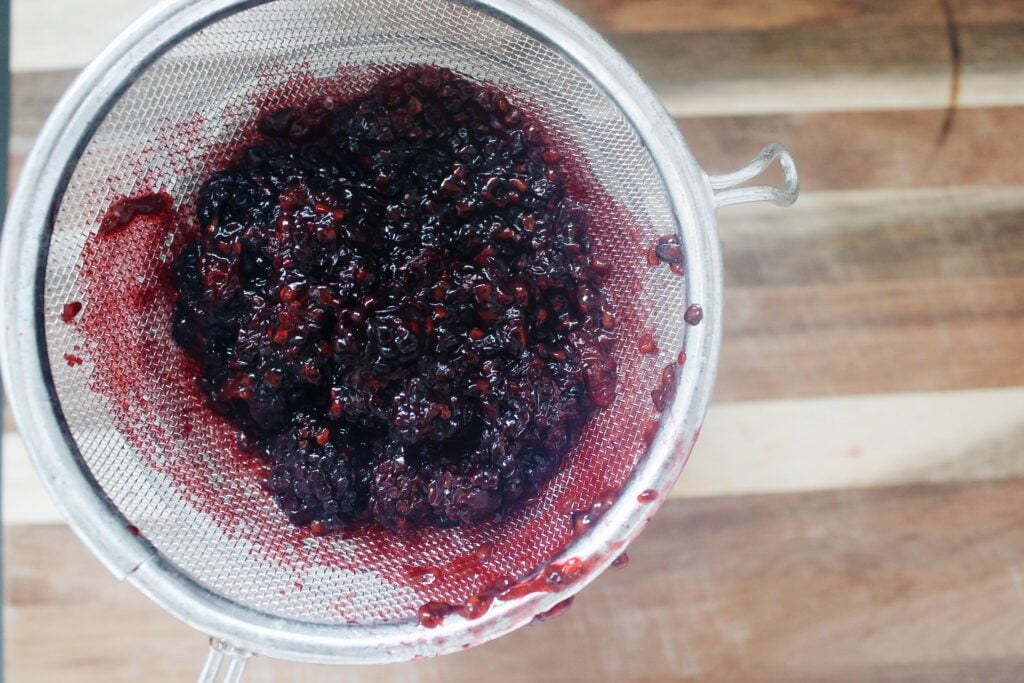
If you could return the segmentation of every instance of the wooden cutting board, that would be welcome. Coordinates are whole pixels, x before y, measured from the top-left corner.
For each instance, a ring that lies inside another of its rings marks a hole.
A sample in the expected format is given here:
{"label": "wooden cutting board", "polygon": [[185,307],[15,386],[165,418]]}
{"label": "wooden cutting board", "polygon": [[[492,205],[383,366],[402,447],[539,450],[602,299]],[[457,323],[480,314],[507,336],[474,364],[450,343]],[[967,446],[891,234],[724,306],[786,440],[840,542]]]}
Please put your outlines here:
{"label": "wooden cutting board", "polygon": [[[459,655],[389,667],[337,669],[254,660],[246,680],[467,681],[1019,681],[1024,663],[1024,523],[1024,412],[1024,3],[1020,0],[795,0],[771,4],[746,0],[568,0],[567,4],[619,48],[663,98],[703,167],[716,172],[744,163],[768,141],[787,144],[799,164],[805,192],[794,208],[734,207],[720,213],[726,279],[725,341],[715,399],[697,447],[674,495],[630,552],[631,565],[601,577],[564,616]],[[10,423],[4,434],[5,638],[7,673],[12,681],[180,681],[196,674],[205,641],[105,572],[46,505]],[[18,171],[46,113],[83,62],[148,3],[141,0],[36,3],[14,0],[11,177]]]}

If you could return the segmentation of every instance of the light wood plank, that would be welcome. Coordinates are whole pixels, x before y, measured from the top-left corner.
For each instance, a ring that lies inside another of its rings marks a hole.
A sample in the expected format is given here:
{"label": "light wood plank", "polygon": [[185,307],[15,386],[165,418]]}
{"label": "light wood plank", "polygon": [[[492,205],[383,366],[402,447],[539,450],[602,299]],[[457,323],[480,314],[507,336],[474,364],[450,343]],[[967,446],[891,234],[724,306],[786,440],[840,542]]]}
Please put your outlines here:
{"label": "light wood plank", "polygon": [[35,0],[12,0],[11,5],[11,70],[17,72],[82,67],[90,61],[122,30],[134,19],[156,3],[151,0],[90,0],[84,3],[77,0],[48,0],[42,3]]}
{"label": "light wood plank", "polygon": [[0,454],[2,454],[0,478],[0,499],[4,524],[15,525],[63,523],[64,519],[43,487],[42,483],[29,458],[26,446],[20,435],[12,430],[4,433],[0,445]]}
{"label": "light wood plank", "polygon": [[[246,681],[297,681],[302,680],[478,682],[483,671],[496,681],[706,681],[959,683],[965,680],[1017,681],[1024,658],[1024,482],[1011,482],[761,497],[738,497],[668,502],[630,552],[631,562],[625,570],[609,571],[581,595],[568,614],[458,655],[392,666],[336,669],[254,659]],[[190,680],[198,670],[204,639],[167,617],[127,585],[116,583],[62,527],[7,529],[8,672],[15,681],[60,680],[68,683]]]}
{"label": "light wood plank", "polygon": [[[858,396],[831,398],[715,403],[711,407],[691,459],[671,495],[684,498],[819,490],[936,482],[963,482],[1024,476],[1024,458],[1019,457],[1024,431],[1024,388],[1013,389]],[[62,522],[62,518],[38,481],[19,436],[6,433],[3,442],[3,515],[7,524],[36,525]]]}
{"label": "light wood plank", "polygon": [[725,403],[713,403],[688,464],[672,493],[679,498],[856,488],[878,486],[994,480],[1024,475],[1024,458],[1019,457],[1024,436],[1024,388],[1004,389]]}
{"label": "light wood plank", "polygon": [[718,397],[729,400],[905,391],[909,387],[922,391],[969,387],[1004,387],[1024,384],[1024,368],[1019,367],[1024,349],[1021,331],[1024,320],[1024,277],[949,281],[837,285],[825,289],[797,286],[751,290],[735,289],[727,294],[728,322],[718,381]]}
{"label": "light wood plank", "polygon": [[25,154],[30,148],[43,123],[63,93],[80,71],[76,69],[65,69],[23,73],[13,73],[11,84],[10,153],[15,154]]}

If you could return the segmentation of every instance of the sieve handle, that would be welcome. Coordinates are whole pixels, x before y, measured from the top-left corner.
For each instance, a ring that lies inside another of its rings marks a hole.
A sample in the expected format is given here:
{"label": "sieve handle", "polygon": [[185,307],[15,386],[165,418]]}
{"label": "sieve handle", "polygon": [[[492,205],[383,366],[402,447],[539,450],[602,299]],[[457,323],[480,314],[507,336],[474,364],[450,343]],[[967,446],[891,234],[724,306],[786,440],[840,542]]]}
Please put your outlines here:
{"label": "sieve handle", "polygon": [[219,640],[211,638],[210,643],[210,650],[198,678],[198,683],[238,683],[241,679],[250,653],[233,647]]}
{"label": "sieve handle", "polygon": [[[780,144],[774,143],[768,145],[748,164],[729,172],[708,176],[715,199],[716,208],[742,203],[767,201],[780,206],[791,206],[796,200],[799,193],[799,179],[794,160],[787,149]],[[737,187],[753,179],[769,168],[775,159],[779,160],[784,175],[785,185],[782,189],[768,186]]]}

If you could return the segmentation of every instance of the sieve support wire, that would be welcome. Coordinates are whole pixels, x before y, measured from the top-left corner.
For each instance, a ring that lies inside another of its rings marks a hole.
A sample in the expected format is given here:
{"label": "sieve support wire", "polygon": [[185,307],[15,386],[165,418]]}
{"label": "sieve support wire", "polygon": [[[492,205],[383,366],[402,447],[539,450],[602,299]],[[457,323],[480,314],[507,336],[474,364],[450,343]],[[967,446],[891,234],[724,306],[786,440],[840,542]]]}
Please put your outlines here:
{"label": "sieve support wire", "polygon": [[[709,175],[708,179],[714,195],[716,208],[742,203],[766,201],[783,207],[792,205],[797,199],[799,192],[799,179],[795,163],[788,150],[780,144],[774,143],[765,146],[752,161],[737,169],[720,174]],[[752,180],[769,168],[777,158],[784,174],[785,186],[781,189],[765,185],[759,186],[739,186]]]}
{"label": "sieve support wire", "polygon": [[248,660],[250,653],[236,648],[219,640],[211,638],[209,653],[197,680],[197,683],[239,683]]}

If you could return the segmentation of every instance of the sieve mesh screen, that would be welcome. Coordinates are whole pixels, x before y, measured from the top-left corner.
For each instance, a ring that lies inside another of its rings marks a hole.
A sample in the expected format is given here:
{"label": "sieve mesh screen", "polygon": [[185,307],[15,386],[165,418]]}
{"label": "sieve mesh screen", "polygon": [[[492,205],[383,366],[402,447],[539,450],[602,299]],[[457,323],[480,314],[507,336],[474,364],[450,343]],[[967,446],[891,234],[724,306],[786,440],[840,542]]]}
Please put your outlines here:
{"label": "sieve mesh screen", "polygon": [[[61,408],[81,457],[106,496],[157,550],[187,575],[217,594],[271,615],[323,624],[415,622],[417,607],[431,600],[461,604],[501,576],[522,577],[555,555],[574,537],[570,511],[587,508],[604,493],[622,486],[643,454],[642,429],[653,414],[650,395],[661,369],[683,345],[685,280],[662,268],[648,268],[642,252],[656,237],[677,229],[664,185],[641,141],[610,100],[556,51],[523,32],[484,13],[443,0],[275,0],[226,16],[187,37],[146,68],[122,95],[88,141],[70,176],[55,218],[46,267],[44,314],[47,349]],[[426,529],[402,537],[379,530],[351,536],[316,537],[292,526],[263,489],[257,465],[238,456],[233,429],[207,409],[190,379],[197,371],[170,338],[171,303],[159,283],[174,251],[173,237],[159,221],[134,225],[115,239],[95,239],[102,215],[118,198],[156,190],[170,194],[185,217],[202,180],[246,134],[246,127],[261,111],[324,97],[357,95],[390,69],[407,64],[434,64],[478,80],[496,83],[564,139],[591,180],[593,234],[600,257],[616,266],[606,287],[620,326],[616,353],[620,384],[615,404],[595,415],[557,473],[533,503],[498,525],[453,530]],[[437,567],[444,579],[423,587],[406,578],[409,566]],[[637,350],[636,337],[644,331],[654,334],[661,355],[645,356]],[[61,321],[62,306],[76,300],[85,306],[73,325]],[[69,366],[64,354],[81,355],[85,364]],[[485,559],[473,553],[486,543],[493,549]]]}

